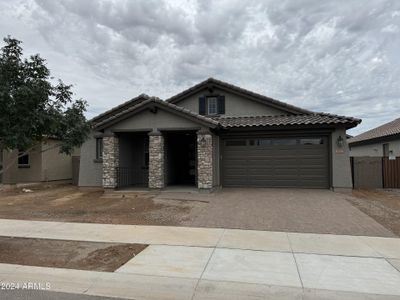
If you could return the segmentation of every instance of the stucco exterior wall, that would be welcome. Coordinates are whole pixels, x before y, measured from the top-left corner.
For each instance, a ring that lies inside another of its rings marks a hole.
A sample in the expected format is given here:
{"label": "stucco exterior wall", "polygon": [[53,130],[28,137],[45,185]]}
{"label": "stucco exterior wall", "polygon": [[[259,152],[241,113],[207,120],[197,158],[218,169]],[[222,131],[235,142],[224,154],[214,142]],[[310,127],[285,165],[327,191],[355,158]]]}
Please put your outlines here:
{"label": "stucco exterior wall", "polygon": [[159,109],[157,113],[153,113],[147,110],[141,112],[131,117],[113,125],[105,131],[108,132],[114,132],[132,130],[141,130],[156,131],[159,129],[165,129],[188,128],[200,128],[200,126],[192,121],[176,115],[172,113],[164,111]]}
{"label": "stucco exterior wall", "polygon": [[363,145],[350,146],[350,156],[353,157],[382,157],[383,155],[383,144],[389,144],[389,151],[393,151],[393,155],[397,157],[400,157],[400,140],[392,140],[394,141],[390,141]]}
{"label": "stucco exterior wall", "polygon": [[213,187],[220,186],[220,137],[214,134],[212,135],[213,141]]}
{"label": "stucco exterior wall", "polygon": [[[335,190],[347,189],[351,189],[352,187],[351,167],[350,164],[349,148],[346,139],[346,130],[341,128],[337,128],[331,135],[331,141],[332,179],[332,188]],[[340,135],[343,140],[343,146],[341,149],[337,144],[337,140]]]}
{"label": "stucco exterior wall", "polygon": [[102,187],[102,162],[95,162],[96,154],[96,140],[94,136],[95,132],[92,132],[90,136],[82,146],[81,149],[80,167],[79,180],[79,186],[86,187]]}
{"label": "stucco exterior wall", "polygon": [[193,112],[199,113],[199,96],[224,95],[225,97],[225,116],[248,116],[271,115],[277,115],[288,114],[288,113],[278,109],[241,97],[235,94],[224,91],[217,89],[215,89],[211,95],[208,90],[204,89],[204,90],[185,99],[175,104],[177,105],[186,108]]}
{"label": "stucco exterior wall", "polygon": [[16,150],[3,152],[3,167],[4,165],[3,182],[4,184],[27,183],[40,182],[41,180],[42,160],[41,149],[40,145],[28,152],[29,156],[29,168],[19,168],[17,163],[18,151]]}
{"label": "stucco exterior wall", "polygon": [[56,145],[59,143],[55,140],[49,140],[48,142],[42,145],[42,160],[41,181],[69,180],[72,179],[72,156],[64,154],[60,154],[59,151],[60,148]]}

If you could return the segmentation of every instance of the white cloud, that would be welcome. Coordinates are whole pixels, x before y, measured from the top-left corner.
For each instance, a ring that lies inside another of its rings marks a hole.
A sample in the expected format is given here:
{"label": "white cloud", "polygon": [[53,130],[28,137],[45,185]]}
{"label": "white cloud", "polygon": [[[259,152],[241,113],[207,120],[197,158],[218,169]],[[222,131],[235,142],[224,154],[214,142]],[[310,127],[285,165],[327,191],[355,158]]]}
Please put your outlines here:
{"label": "white cloud", "polygon": [[400,23],[400,2],[395,0],[370,1],[356,0],[322,1],[257,0],[243,1],[236,0],[214,1],[178,0],[172,1],[84,0],[22,0],[16,1],[0,0],[0,33],[3,37],[9,34],[24,41],[24,48],[27,54],[39,52],[46,59],[55,76],[75,85],[76,96],[88,99],[90,106],[88,115],[92,116],[102,111],[143,92],[165,98],[212,76],[290,103],[314,110],[360,117],[365,120],[353,133],[362,131],[400,116],[400,88],[397,81],[400,76],[400,38],[398,34]]}

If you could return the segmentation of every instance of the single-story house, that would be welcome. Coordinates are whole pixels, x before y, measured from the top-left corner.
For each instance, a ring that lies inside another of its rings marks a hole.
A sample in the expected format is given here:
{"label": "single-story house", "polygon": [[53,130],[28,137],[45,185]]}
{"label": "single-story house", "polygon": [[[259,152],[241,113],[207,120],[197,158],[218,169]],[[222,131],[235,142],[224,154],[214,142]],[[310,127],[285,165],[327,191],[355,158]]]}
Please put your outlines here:
{"label": "single-story house", "polygon": [[355,188],[400,188],[400,118],[392,121],[372,129],[361,134],[348,139],[353,172],[353,180]]}
{"label": "single-story house", "polygon": [[141,95],[93,118],[93,131],[90,138],[81,147],[79,186],[101,186],[106,189],[121,188],[127,186],[140,186],[156,189],[160,189],[174,185],[192,185],[201,190],[210,190],[220,187],[281,187],[351,189],[352,185],[348,146],[346,140],[346,130],[358,125],[361,121],[355,118],[315,112],[284,103],[216,79],[210,78],[164,101],[157,98]]}
{"label": "single-story house", "polygon": [[[0,155],[0,169],[3,169],[1,179],[3,184],[36,183],[45,182],[68,181],[72,181],[72,164],[73,156],[59,153],[59,141],[50,138],[26,152],[26,153],[16,150],[9,151],[5,150]],[[74,155],[74,156],[79,157],[78,149]]]}
{"label": "single-story house", "polygon": [[350,156],[353,157],[400,157],[400,118],[399,118],[392,121],[377,127],[358,135],[351,138],[348,141],[350,148]]}

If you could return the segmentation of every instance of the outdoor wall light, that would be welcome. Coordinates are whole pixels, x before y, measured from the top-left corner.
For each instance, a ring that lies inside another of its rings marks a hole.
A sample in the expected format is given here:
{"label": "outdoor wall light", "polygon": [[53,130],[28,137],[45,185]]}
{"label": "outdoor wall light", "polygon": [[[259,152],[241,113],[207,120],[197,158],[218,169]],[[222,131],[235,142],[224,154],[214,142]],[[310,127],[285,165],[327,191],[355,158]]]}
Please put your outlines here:
{"label": "outdoor wall light", "polygon": [[343,140],[342,136],[339,136],[337,139],[337,146],[340,148],[342,148],[344,144],[344,140]]}

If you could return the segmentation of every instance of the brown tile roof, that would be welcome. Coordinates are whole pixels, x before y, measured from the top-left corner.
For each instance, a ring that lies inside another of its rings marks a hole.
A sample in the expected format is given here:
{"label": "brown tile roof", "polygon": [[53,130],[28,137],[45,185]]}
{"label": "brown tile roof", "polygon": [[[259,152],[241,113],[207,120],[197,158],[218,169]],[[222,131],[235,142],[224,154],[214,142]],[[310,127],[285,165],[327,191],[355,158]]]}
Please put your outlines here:
{"label": "brown tile roof", "polygon": [[229,90],[235,91],[243,95],[247,95],[248,96],[256,99],[267,104],[280,108],[291,113],[296,113],[305,114],[312,113],[311,111],[292,105],[286,103],[263,95],[253,92],[223,81],[212,78],[208,78],[208,79],[186,90],[166,100],[168,102],[173,103],[177,103],[186,96],[191,94],[209,85],[214,85],[217,87],[222,87]]}
{"label": "brown tile roof", "polygon": [[348,141],[349,144],[368,141],[369,140],[373,140],[384,137],[388,137],[394,135],[400,134],[400,118],[399,118],[392,121],[375,128],[365,132],[361,134],[351,138]]}
{"label": "brown tile roof", "polygon": [[354,127],[362,121],[359,119],[323,113],[311,113],[313,114],[291,115],[269,116],[259,116],[237,117],[218,117],[214,119],[219,121],[220,125],[224,128],[253,127],[262,126],[279,126],[302,125],[342,125],[348,128]]}
{"label": "brown tile roof", "polygon": [[102,128],[104,125],[119,119],[124,115],[134,111],[139,110],[152,103],[160,105],[180,113],[185,114],[189,117],[193,119],[197,120],[215,127],[219,125],[218,121],[212,119],[198,114],[191,111],[187,109],[162,100],[156,97],[150,97],[149,99],[142,102],[138,104],[128,108],[116,114],[112,115],[108,118],[103,120],[100,122],[96,123],[95,128]]}

